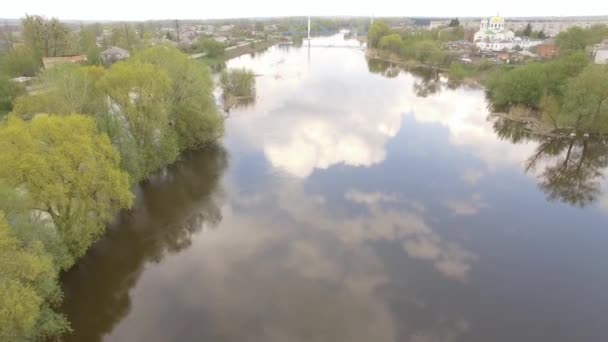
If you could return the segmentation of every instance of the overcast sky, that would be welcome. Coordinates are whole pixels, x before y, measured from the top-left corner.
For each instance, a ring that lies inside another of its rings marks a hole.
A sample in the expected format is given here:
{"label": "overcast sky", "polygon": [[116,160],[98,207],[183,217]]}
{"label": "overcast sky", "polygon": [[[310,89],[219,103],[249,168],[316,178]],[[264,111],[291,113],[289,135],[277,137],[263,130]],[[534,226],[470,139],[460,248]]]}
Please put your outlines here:
{"label": "overcast sky", "polygon": [[333,0],[222,0],[218,1],[188,0],[171,0],[167,1],[153,0],[142,1],[122,0],[79,1],[69,0],[5,0],[0,11],[0,18],[19,18],[26,14],[36,14],[63,19],[110,20],[191,19],[314,15],[321,16],[347,15],[364,16],[432,16],[440,17],[491,16],[499,13],[503,16],[564,16],[587,15],[608,15],[608,0],[587,0],[550,2],[523,0],[497,1],[485,0],[417,1],[393,0],[369,0],[365,1]]}

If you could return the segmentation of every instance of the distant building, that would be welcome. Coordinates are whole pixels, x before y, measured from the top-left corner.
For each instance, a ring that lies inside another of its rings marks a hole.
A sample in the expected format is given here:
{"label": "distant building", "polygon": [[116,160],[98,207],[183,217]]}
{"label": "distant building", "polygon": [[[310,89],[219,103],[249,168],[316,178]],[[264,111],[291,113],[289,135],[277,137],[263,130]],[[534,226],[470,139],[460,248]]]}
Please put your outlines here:
{"label": "distant building", "polygon": [[515,36],[513,32],[509,30],[505,29],[505,20],[501,17],[497,16],[490,19],[483,19],[480,24],[480,28],[478,32],[474,36],[474,42],[485,42],[490,43],[498,41],[508,40],[512,40]]}
{"label": "distant building", "polygon": [[43,58],[43,65],[45,69],[50,69],[57,65],[64,64],[70,64],[68,63],[77,64],[86,63],[88,60],[86,55],[74,55],[76,56],[54,57],[47,57]]}
{"label": "distant building", "polygon": [[126,59],[130,57],[130,53],[127,50],[114,46],[105,50],[100,53],[100,58],[103,64],[112,64],[119,61]]}
{"label": "distant building", "polygon": [[540,58],[546,59],[550,59],[558,57],[560,53],[560,50],[556,43],[554,39],[548,39],[550,40],[546,40],[540,44],[535,47],[536,53]]}
{"label": "distant building", "polygon": [[429,24],[429,28],[432,29],[438,28],[441,27],[448,26],[450,22],[450,20],[431,20]]}
{"label": "distant building", "polygon": [[514,32],[505,28],[505,22],[504,18],[496,16],[488,20],[486,19],[482,20],[481,22],[479,31],[475,33],[474,38],[475,43],[478,48],[483,51],[491,51],[520,50],[527,50],[542,43],[542,41],[528,38],[529,37],[515,37]]}

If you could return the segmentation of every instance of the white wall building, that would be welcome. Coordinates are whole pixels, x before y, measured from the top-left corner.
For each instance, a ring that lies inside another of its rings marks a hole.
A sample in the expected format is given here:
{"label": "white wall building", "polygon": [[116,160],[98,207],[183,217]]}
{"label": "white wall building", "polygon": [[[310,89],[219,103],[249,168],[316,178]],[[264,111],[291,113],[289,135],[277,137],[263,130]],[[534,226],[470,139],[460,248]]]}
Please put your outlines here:
{"label": "white wall building", "polygon": [[474,38],[474,42],[483,41],[490,42],[494,41],[507,40],[512,40],[515,36],[513,32],[505,28],[505,20],[501,17],[497,16],[490,19],[483,19],[481,22],[479,31],[475,33]]}
{"label": "white wall building", "polygon": [[534,46],[541,44],[543,40],[533,40],[526,37],[515,37],[514,32],[505,28],[505,22],[504,18],[496,16],[488,20],[487,19],[481,20],[480,29],[474,36],[474,40],[477,47],[484,51],[499,51],[516,49],[527,50]]}
{"label": "white wall building", "polygon": [[601,47],[603,48],[599,48],[595,53],[594,62],[597,64],[608,64],[608,47]]}

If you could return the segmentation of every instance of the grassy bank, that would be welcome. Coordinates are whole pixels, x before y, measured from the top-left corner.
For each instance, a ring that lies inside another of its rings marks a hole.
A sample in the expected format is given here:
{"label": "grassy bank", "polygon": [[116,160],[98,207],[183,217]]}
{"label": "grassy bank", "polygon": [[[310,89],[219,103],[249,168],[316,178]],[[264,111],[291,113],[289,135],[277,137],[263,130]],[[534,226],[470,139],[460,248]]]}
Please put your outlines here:
{"label": "grassy bank", "polygon": [[269,40],[267,41],[253,42],[247,45],[237,47],[230,49],[231,48],[226,49],[223,55],[219,56],[207,56],[196,59],[202,62],[213,68],[220,66],[228,60],[244,55],[262,52],[272,46],[276,45],[280,41],[276,40]]}

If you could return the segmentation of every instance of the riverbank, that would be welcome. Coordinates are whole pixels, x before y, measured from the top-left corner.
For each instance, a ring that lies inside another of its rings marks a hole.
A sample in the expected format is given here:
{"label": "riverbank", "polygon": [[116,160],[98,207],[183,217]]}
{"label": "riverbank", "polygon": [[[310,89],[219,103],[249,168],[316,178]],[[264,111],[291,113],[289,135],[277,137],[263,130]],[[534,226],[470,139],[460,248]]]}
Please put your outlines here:
{"label": "riverbank", "polygon": [[248,54],[252,54],[261,52],[279,43],[279,41],[275,39],[265,41],[257,41],[231,47],[225,49],[223,56],[209,57],[205,56],[198,59],[197,60],[201,61],[211,67],[216,67],[223,64],[228,60],[244,55]]}
{"label": "riverbank", "polygon": [[[498,66],[491,64],[467,64],[453,63],[448,67],[430,64],[411,59],[405,59],[395,54],[377,49],[369,48],[366,51],[366,58],[378,60],[401,66],[406,69],[423,68],[444,74],[449,78],[451,82],[455,82],[463,85],[477,87],[483,87],[489,75]],[[458,64],[458,68],[453,66]]]}

